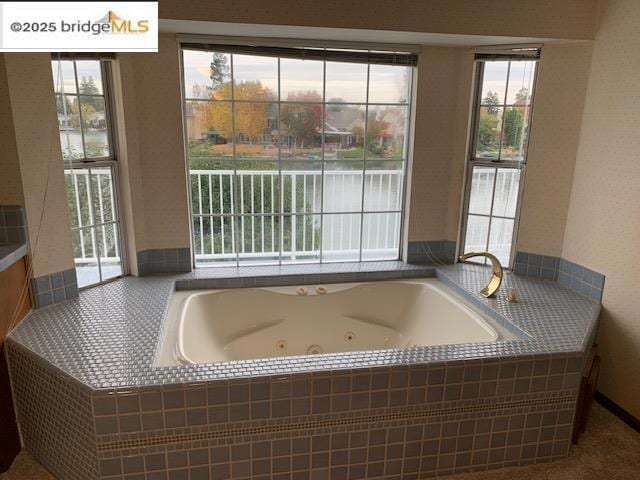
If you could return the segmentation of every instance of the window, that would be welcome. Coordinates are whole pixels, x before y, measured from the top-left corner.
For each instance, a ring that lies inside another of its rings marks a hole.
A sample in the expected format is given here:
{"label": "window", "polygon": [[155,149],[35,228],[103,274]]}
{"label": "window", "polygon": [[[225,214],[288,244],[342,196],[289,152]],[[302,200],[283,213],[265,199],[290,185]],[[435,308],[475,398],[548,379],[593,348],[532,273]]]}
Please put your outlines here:
{"label": "window", "polygon": [[537,57],[522,57],[477,57],[476,62],[476,86],[472,133],[466,183],[465,208],[462,227],[463,249],[465,253],[475,251],[490,251],[505,265],[510,265],[518,216],[520,185],[523,179],[525,166],[537,61]]}
{"label": "window", "polygon": [[121,232],[117,198],[116,165],[111,130],[108,75],[109,67],[108,61],[63,59],[56,57],[52,62],[53,77],[62,154],[65,166],[67,201],[72,230],[72,237],[76,270],[79,288],[86,287],[123,275],[123,262],[120,236]]}
{"label": "window", "polygon": [[415,56],[380,53],[381,57],[405,60],[403,65],[386,64],[372,52],[305,50],[304,58],[292,49],[272,48],[266,52],[259,49],[220,47],[206,48],[190,45],[183,48],[184,113],[190,182],[193,244],[196,266],[398,259],[404,191],[404,176],[407,154],[411,82]]}

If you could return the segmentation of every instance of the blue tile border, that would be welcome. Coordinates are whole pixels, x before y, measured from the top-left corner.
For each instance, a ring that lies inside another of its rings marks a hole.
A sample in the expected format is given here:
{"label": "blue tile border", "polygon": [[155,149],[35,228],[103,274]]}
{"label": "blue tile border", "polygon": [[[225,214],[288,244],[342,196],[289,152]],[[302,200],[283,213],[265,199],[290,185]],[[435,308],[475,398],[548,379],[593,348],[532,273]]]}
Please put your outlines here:
{"label": "blue tile border", "polygon": [[[153,367],[157,346],[162,334],[165,311],[177,281],[204,280],[215,270],[223,274],[223,269],[200,269],[185,275],[154,275],[141,278],[127,277],[82,291],[78,299],[32,312],[9,336],[9,344],[21,344],[39,355],[53,360],[58,367],[94,388],[111,388],[173,383],[187,380],[193,382],[322,370],[347,369],[460,360],[583,351],[597,320],[600,304],[555,283],[510,274],[505,280],[504,291],[511,286],[517,288],[521,301],[513,304],[507,302],[504,293],[492,299],[481,298],[478,292],[488,279],[487,267],[463,263],[444,267],[404,265],[399,262],[371,262],[365,265],[354,264],[288,265],[277,268],[251,267],[256,272],[246,280],[256,286],[271,276],[286,269],[289,273],[304,276],[302,283],[312,281],[315,272],[332,275],[347,268],[366,280],[377,280],[380,276],[402,278],[406,275],[430,277],[434,274],[445,284],[452,282],[465,291],[466,298],[492,316],[498,315],[503,324],[511,323],[522,332],[522,340],[453,345],[438,345],[412,348],[328,354],[317,356],[275,358],[165,367]],[[222,280],[230,287],[245,281],[232,278],[233,271],[224,272],[228,276]],[[326,282],[324,277],[315,277],[316,281]]]}
{"label": "blue tile border", "polygon": [[448,240],[441,240],[437,241],[410,241],[408,245],[407,258],[407,263],[442,263],[451,264],[455,263],[456,242]]}
{"label": "blue tile border", "polygon": [[79,297],[79,293],[75,268],[74,268],[30,279],[34,308],[39,308],[59,303]]}
{"label": "blue tile border", "polygon": [[605,277],[603,274],[561,258],[559,266],[559,275],[558,279],[559,283],[579,293],[595,300],[601,301],[605,282]]}
{"label": "blue tile border", "polygon": [[275,286],[286,286],[303,284],[344,283],[410,278],[431,277],[435,276],[435,268],[431,265],[411,265],[396,261],[379,262],[316,264],[300,264],[265,266],[220,267],[200,268],[189,274],[177,279],[175,283],[175,290],[243,288]]}
{"label": "blue tile border", "polygon": [[541,255],[533,253],[518,251],[515,258],[514,271],[516,275],[538,278],[556,281],[562,285],[584,296],[596,301],[601,301],[605,282],[605,275],[573,262],[558,257]]}
{"label": "blue tile border", "polygon": [[27,246],[25,242],[21,244],[0,245],[0,272],[4,271],[12,265],[17,261],[23,257],[27,255]]}
{"label": "blue tile border", "polygon": [[137,252],[138,275],[145,275],[155,273],[184,273],[192,271],[191,260],[191,252],[189,248],[168,248],[166,249],[149,249]]}
{"label": "blue tile border", "polygon": [[18,244],[25,243],[27,238],[25,213],[23,207],[18,205],[0,205],[0,245],[5,244]]}

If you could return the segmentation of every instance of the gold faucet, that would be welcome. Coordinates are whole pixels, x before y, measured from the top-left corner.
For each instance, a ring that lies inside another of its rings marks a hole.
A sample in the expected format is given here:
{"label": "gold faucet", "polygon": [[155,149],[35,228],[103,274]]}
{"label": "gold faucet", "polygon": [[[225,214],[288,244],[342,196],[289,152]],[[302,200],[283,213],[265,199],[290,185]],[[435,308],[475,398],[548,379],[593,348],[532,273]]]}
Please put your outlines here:
{"label": "gold faucet", "polygon": [[500,262],[496,256],[488,252],[470,252],[459,257],[459,261],[465,261],[470,258],[478,256],[483,256],[490,260],[492,265],[492,273],[491,278],[485,287],[479,292],[483,297],[488,298],[492,296],[497,292],[501,285],[503,277],[503,268]]}

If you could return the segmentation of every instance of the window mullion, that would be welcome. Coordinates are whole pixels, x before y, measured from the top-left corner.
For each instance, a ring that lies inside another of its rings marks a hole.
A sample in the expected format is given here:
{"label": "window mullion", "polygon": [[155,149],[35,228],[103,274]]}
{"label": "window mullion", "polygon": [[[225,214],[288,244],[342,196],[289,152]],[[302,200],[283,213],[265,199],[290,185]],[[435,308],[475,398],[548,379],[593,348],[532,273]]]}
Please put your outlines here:
{"label": "window mullion", "polygon": [[369,106],[369,93],[370,71],[370,64],[367,64],[366,98],[364,124],[363,154],[362,180],[360,214],[360,227],[359,250],[359,261],[362,261],[363,240],[364,210],[364,198],[367,157],[367,133]]}
{"label": "window mullion", "polygon": [[[282,100],[281,97],[281,59],[277,58],[277,82],[278,87],[277,102],[278,138],[278,203],[279,207],[278,218],[279,219],[278,226],[279,235],[278,244],[279,251],[278,258],[278,265],[282,266],[282,256],[284,240],[284,180],[282,174],[281,151],[282,147],[281,132],[282,134],[281,113]],[[291,222],[295,221],[295,211],[292,211]],[[292,243],[295,239],[291,238],[290,240]]]}
{"label": "window mullion", "polygon": [[[230,69],[231,77],[230,81],[231,101],[232,139],[231,137],[232,145],[233,177],[232,190],[235,190],[235,195],[232,194],[232,198],[231,207],[234,209],[235,213],[232,217],[232,222],[236,223],[239,218],[237,214],[238,210],[237,205],[233,205],[233,203],[238,201],[237,177],[236,138],[236,130],[235,107],[234,101],[235,97],[234,63],[234,55],[229,55],[230,61]],[[239,260],[240,245],[238,239],[238,228],[235,228],[233,242],[235,244],[236,254],[236,266],[239,266]],[[199,234],[203,235],[202,230]]]}
{"label": "window mullion", "polygon": [[[494,209],[496,188],[497,182],[498,172],[498,168],[494,166],[494,172],[493,185],[492,189],[490,210],[489,223],[487,234],[486,246],[485,250],[489,251],[490,240],[494,217]],[[486,258],[485,261],[486,264]]]}
{"label": "window mullion", "polygon": [[100,256],[100,245],[98,239],[98,235],[97,228],[95,222],[95,214],[93,206],[93,199],[91,183],[91,176],[92,178],[91,168],[88,168],[87,179],[87,194],[89,207],[90,219],[90,230],[92,238],[93,244],[93,248],[98,268],[99,282],[103,282],[102,270]]}
{"label": "window mullion", "polygon": [[323,76],[322,113],[321,158],[321,174],[320,178],[321,184],[320,209],[320,228],[319,251],[319,263],[323,264],[324,234],[324,219],[325,213],[324,213],[325,179],[325,121],[326,99],[326,61],[323,61]]}
{"label": "window mullion", "polygon": [[82,158],[86,160],[87,159],[86,144],[84,134],[84,130],[82,110],[82,104],[80,98],[80,90],[78,81],[77,68],[76,61],[73,61],[74,73],[74,79],[76,87],[78,105],[79,125],[80,132],[81,136],[82,146],[83,151],[82,152]]}
{"label": "window mullion", "polygon": [[511,62],[508,62],[506,80],[505,85],[504,98],[502,106],[502,114],[501,123],[500,138],[498,154],[498,159],[501,159],[502,153],[502,148],[504,136],[504,130],[506,114],[507,102],[507,97],[509,86],[509,81],[511,65]]}

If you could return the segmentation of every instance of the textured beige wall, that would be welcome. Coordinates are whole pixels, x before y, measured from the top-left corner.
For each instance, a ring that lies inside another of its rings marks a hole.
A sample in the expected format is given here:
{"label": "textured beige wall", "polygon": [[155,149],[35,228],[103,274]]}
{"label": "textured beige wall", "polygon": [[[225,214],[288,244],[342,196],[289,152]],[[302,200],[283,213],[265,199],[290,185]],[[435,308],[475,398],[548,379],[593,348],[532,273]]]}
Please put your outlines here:
{"label": "textured beige wall", "polygon": [[6,73],[4,55],[0,53],[0,144],[2,148],[0,155],[0,204],[23,205],[24,202],[22,188],[22,183],[14,129],[9,90]]}
{"label": "textured beige wall", "polygon": [[68,269],[74,267],[70,227],[66,202],[62,157],[61,153],[49,54],[20,54],[5,54],[5,61],[15,133],[15,141],[19,160],[30,244],[35,277]]}
{"label": "textured beige wall", "polygon": [[213,4],[207,0],[163,0],[159,5],[159,18],[169,19],[283,25],[352,28],[379,30],[486,35],[574,39],[593,39],[598,0],[519,0],[507,2],[500,0],[372,0],[365,2],[354,0],[325,0],[320,4],[314,0],[272,0],[268,2],[257,2],[253,0],[218,0]]}
{"label": "textured beige wall", "polygon": [[603,360],[599,384],[600,390],[634,415],[640,417],[640,305],[638,293],[640,286],[640,250],[637,245],[640,234],[640,88],[640,3],[636,0],[611,0],[603,13],[594,46],[574,177],[563,247],[563,257],[605,273],[606,281],[598,342]]}
{"label": "textured beige wall", "polygon": [[465,165],[467,161],[467,150],[471,109],[473,104],[474,56],[473,52],[467,49],[465,53],[460,58],[460,77],[458,84],[455,125],[453,135],[453,143],[451,173],[448,186],[448,196],[446,225],[444,239],[455,241],[458,235],[461,212]]}
{"label": "textured beige wall", "polygon": [[133,58],[129,56],[120,56],[112,65],[112,84],[115,107],[115,134],[117,139],[118,153],[119,186],[121,201],[119,207],[121,219],[125,226],[123,242],[128,254],[130,270],[132,274],[137,275],[138,271],[136,259],[136,252],[146,248],[144,201],[144,188],[143,188],[137,125],[137,112],[135,100],[135,84],[133,74]]}
{"label": "textured beige wall", "polygon": [[174,37],[169,35],[161,35],[159,39],[159,53],[131,54],[121,55],[123,81],[122,86],[125,96],[125,124],[130,157],[129,178],[139,184],[131,186],[134,191],[132,202],[143,202],[143,207],[137,206],[132,213],[133,223],[145,222],[143,231],[136,227],[137,250],[149,249],[190,247],[188,200],[182,122],[179,61],[178,47]]}
{"label": "textured beige wall", "polygon": [[592,47],[590,43],[571,44],[563,43],[551,43],[544,46],[539,66],[529,150],[517,244],[518,250],[560,257],[568,207],[588,76]]}
{"label": "textured beige wall", "polygon": [[456,143],[459,139],[461,118],[460,111],[466,109],[460,104],[461,92],[469,90],[471,83],[471,68],[466,66],[472,64],[474,58],[468,49],[451,48],[423,47],[420,52],[416,94],[416,110],[413,159],[410,188],[409,241],[422,240],[441,240],[446,238],[449,208],[455,209],[457,205],[450,205],[450,183],[453,176],[463,166],[464,156],[460,157],[460,151]]}

